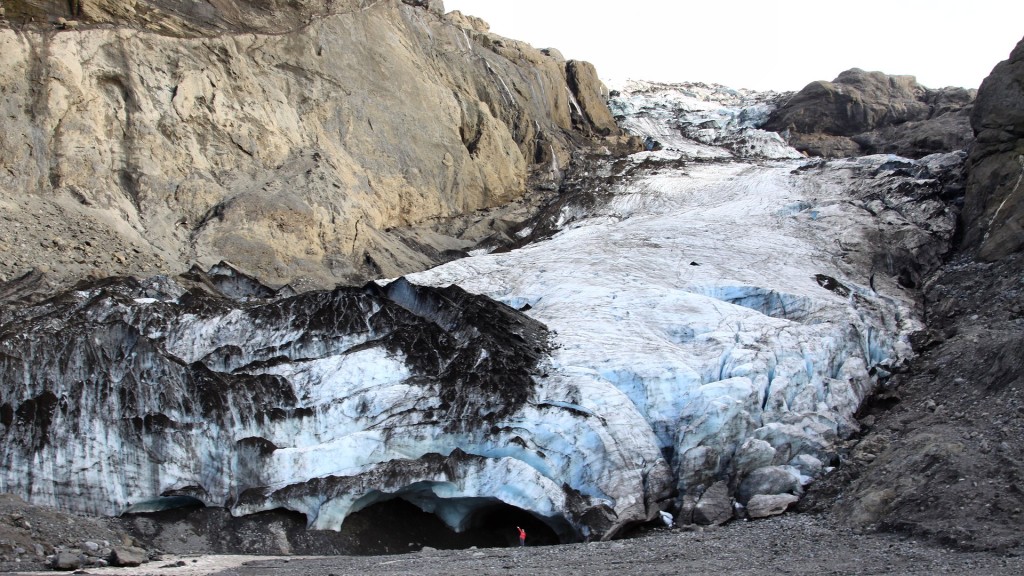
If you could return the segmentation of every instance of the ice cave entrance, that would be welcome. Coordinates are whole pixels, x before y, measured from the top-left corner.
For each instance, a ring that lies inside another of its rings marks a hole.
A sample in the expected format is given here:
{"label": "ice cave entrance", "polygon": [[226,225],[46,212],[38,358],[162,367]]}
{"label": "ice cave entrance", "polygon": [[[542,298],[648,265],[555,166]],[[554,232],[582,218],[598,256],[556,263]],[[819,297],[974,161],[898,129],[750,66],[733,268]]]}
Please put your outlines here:
{"label": "ice cave entrance", "polygon": [[532,546],[557,544],[575,540],[575,533],[564,519],[539,518],[531,513],[493,498],[479,497],[440,498],[422,487],[411,486],[397,493],[372,492],[364,496],[357,505],[358,511],[348,515],[342,527],[342,533],[356,539],[362,553],[390,553],[417,550],[425,546],[441,549],[463,549],[473,547],[509,547],[518,545],[516,527],[521,526],[528,534],[527,545]]}
{"label": "ice cave entrance", "polygon": [[192,496],[182,495],[176,495],[172,496],[161,496],[137,502],[129,505],[121,514],[137,514],[165,512],[171,510],[181,510],[186,513],[205,506],[204,502]]}

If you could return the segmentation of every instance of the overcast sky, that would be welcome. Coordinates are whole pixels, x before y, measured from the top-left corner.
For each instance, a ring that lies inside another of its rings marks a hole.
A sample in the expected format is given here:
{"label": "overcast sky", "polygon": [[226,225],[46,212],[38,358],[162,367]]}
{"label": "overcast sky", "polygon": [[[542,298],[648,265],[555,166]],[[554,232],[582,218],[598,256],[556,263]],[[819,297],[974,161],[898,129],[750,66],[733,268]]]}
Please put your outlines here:
{"label": "overcast sky", "polygon": [[540,47],[557,47],[566,58],[591,61],[607,83],[630,79],[716,82],[735,88],[798,90],[812,80],[831,80],[842,71],[853,67],[895,74],[911,74],[927,87],[962,86],[976,88],[996,63],[1004,60],[1024,35],[1024,0],[699,0],[634,0],[444,0],[445,8],[481,17],[490,24],[492,32]]}

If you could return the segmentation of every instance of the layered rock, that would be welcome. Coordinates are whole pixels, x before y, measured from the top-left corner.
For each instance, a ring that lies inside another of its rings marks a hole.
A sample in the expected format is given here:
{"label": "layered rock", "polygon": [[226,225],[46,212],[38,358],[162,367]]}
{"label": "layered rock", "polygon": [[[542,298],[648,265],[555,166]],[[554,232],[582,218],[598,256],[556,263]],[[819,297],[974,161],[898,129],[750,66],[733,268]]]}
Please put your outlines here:
{"label": "layered rock", "polygon": [[794,147],[813,156],[837,157],[881,153],[891,153],[917,158],[933,153],[965,149],[971,140],[969,117],[974,91],[961,88],[928,89],[918,84],[913,76],[891,76],[881,73],[852,69],[842,73],[832,81],[814,81],[794,95],[770,116],[763,128],[783,133]]}
{"label": "layered rock", "polygon": [[[5,2],[12,25],[0,28],[0,83],[7,87],[3,107],[7,134],[1,143],[0,198],[6,218],[0,224],[6,279],[44,265],[53,277],[71,279],[91,274],[176,272],[226,259],[273,285],[293,282],[302,289],[401,274],[462,255],[505,219],[524,218],[536,199],[521,200],[530,187],[556,188],[573,149],[594,137],[619,134],[602,103],[604,89],[589,66],[488,33],[484,23],[457,13],[442,16],[440,2],[367,1],[280,3],[221,2],[211,5],[154,0],[134,3],[94,0],[76,3],[81,14],[70,15],[67,2]],[[82,19],[75,29],[55,29],[51,22],[70,16]]]}
{"label": "layered rock", "polygon": [[1024,80],[1024,40],[1013,49],[1008,60],[999,63],[982,83],[971,119],[977,142],[970,154],[967,192],[963,213],[965,246],[978,251],[978,255],[984,260],[997,260],[1020,250],[1024,243],[1024,142]]}

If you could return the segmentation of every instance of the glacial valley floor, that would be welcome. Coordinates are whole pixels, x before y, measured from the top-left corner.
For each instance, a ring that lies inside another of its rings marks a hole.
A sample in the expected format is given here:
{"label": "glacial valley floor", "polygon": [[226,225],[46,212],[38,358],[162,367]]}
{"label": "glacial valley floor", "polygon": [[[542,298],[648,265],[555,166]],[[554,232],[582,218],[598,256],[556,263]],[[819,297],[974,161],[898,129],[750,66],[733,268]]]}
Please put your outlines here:
{"label": "glacial valley floor", "polygon": [[959,551],[894,533],[860,533],[835,525],[827,515],[791,514],[751,522],[734,522],[718,528],[695,531],[659,529],[650,530],[630,538],[608,542],[519,548],[491,548],[456,550],[426,549],[411,553],[381,556],[169,556],[137,568],[90,568],[75,574],[120,574],[172,576],[285,576],[312,575],[403,574],[455,576],[485,574],[525,574],[620,575],[628,574],[745,575],[791,574],[823,575],[958,574],[1006,576],[1024,574],[1024,551]]}

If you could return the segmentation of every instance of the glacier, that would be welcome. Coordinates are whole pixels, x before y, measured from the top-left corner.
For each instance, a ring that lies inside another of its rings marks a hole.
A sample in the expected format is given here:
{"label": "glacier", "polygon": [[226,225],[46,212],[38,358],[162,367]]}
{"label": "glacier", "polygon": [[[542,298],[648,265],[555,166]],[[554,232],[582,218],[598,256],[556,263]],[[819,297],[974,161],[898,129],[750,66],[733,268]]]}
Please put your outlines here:
{"label": "glacier", "polygon": [[643,417],[673,471],[682,510],[715,482],[725,480],[742,505],[759,491],[742,490],[746,478],[780,471],[792,480],[764,490],[794,493],[827,470],[837,456],[837,442],[860,430],[855,415],[865,397],[913,355],[909,337],[922,328],[914,285],[924,270],[937,266],[955,228],[955,215],[941,199],[964,159],[963,153],[937,154],[917,161],[886,155],[828,161],[805,159],[775,134],[758,130],[772,97],[701,84],[667,85],[634,82],[609,103],[621,123],[635,133],[658,140],[662,149],[634,154],[600,207],[588,210],[567,200],[557,220],[563,229],[551,237],[510,252],[481,254],[407,277],[414,283],[438,286],[454,284],[518,308],[528,306],[527,315],[544,323],[553,332],[552,374],[569,380],[582,377],[609,390],[601,395],[625,394]]}
{"label": "glacier", "polygon": [[[885,155],[827,161],[803,158],[776,134],[758,130],[772,99],[704,85],[643,85],[622,89],[610,104],[623,126],[662,145],[623,159],[595,153],[578,179],[580,196],[565,188],[556,209],[516,235],[529,241],[510,251],[487,251],[400,279],[300,294],[261,286],[227,263],[177,278],[111,279],[84,284],[34,305],[4,309],[0,324],[0,489],[38,503],[98,515],[158,507],[168,496],[226,508],[238,516],[284,507],[304,514],[311,529],[339,529],[348,515],[397,497],[435,514],[456,532],[471,529],[479,515],[499,504],[527,511],[564,541],[611,538],[627,526],[660,518],[666,508],[688,522],[687,512],[713,484],[722,483],[741,506],[757,495],[794,494],[831,469],[841,440],[859,431],[856,413],[864,399],[912,356],[911,335],[922,328],[915,287],[953,233],[956,218],[943,201],[944,187],[964,162],[962,153],[913,160]],[[607,189],[589,196],[600,180]]]}

